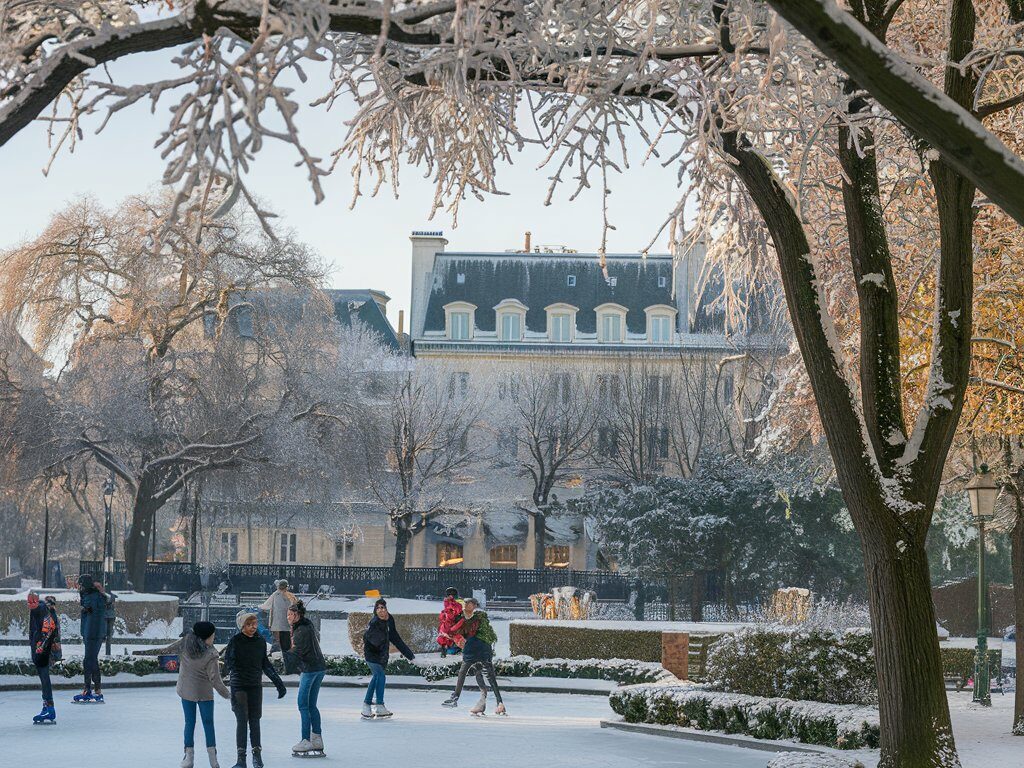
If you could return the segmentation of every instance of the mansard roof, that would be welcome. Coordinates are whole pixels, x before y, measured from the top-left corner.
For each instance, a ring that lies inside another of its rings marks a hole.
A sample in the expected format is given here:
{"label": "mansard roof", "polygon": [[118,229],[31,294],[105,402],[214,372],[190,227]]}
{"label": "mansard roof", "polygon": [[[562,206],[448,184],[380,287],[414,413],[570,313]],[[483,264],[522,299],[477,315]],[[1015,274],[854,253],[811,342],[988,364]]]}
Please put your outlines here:
{"label": "mansard roof", "polygon": [[324,292],[334,304],[335,315],[343,326],[350,327],[356,320],[376,333],[387,348],[398,351],[400,344],[396,333],[385,313],[381,303],[385,305],[390,298],[381,292],[370,289],[329,289]]}
{"label": "mansard roof", "polygon": [[607,259],[607,278],[603,272],[598,254],[554,253],[476,253],[442,252],[435,256],[433,288],[427,305],[424,332],[443,332],[445,328],[445,305],[459,301],[475,304],[475,326],[482,331],[495,331],[495,306],[507,299],[517,299],[527,307],[526,330],[543,334],[547,326],[545,307],[562,302],[578,307],[576,322],[579,333],[596,333],[595,308],[606,303],[616,303],[627,307],[627,329],[634,333],[644,333],[646,329],[645,307],[657,304],[676,305],[673,295],[673,258],[669,255],[608,254]]}

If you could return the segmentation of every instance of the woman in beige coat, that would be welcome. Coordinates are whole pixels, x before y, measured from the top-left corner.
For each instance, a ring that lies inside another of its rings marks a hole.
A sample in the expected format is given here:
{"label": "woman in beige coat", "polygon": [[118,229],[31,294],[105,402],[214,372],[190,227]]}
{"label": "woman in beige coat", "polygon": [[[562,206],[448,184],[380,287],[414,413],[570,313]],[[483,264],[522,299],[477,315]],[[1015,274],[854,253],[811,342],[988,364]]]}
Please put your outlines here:
{"label": "woman in beige coat", "polygon": [[216,629],[211,622],[200,621],[174,646],[179,658],[178,679],[176,690],[181,700],[185,720],[184,735],[184,755],[180,768],[194,768],[194,738],[197,708],[203,724],[207,751],[211,768],[218,768],[214,727],[214,689],[224,698],[230,698],[230,693],[220,676],[218,652],[213,647]]}

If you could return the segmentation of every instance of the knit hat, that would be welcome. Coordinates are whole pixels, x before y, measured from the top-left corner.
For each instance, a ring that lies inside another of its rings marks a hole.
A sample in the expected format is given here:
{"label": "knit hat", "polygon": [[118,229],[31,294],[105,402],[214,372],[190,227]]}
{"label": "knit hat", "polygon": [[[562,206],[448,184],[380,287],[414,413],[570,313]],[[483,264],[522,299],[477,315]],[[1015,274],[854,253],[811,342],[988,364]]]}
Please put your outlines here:
{"label": "knit hat", "polygon": [[93,588],[95,584],[94,580],[91,574],[81,574],[78,579],[78,582],[80,589],[86,589]]}
{"label": "knit hat", "polygon": [[275,587],[278,589],[283,589],[287,590],[289,587],[289,582],[285,579],[281,579],[275,582]]}
{"label": "knit hat", "polygon": [[199,621],[194,624],[192,630],[197,637],[204,641],[216,633],[216,628],[213,623],[206,621]]}
{"label": "knit hat", "polygon": [[448,587],[445,591],[445,595],[449,597],[458,598],[458,590],[454,587]]}
{"label": "knit hat", "polygon": [[377,608],[383,606],[386,610],[387,606],[387,602],[384,598],[380,598],[375,601],[374,607],[374,612],[376,612]]}
{"label": "knit hat", "polygon": [[249,619],[258,619],[257,614],[243,609],[236,616],[236,625],[240,631]]}

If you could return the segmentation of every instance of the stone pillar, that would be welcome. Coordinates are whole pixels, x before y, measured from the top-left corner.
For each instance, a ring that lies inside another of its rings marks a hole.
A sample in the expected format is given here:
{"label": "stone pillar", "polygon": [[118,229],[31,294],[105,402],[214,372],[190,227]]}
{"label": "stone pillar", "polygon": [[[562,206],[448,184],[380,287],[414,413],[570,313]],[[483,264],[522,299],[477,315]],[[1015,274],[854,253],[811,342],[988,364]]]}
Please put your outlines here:
{"label": "stone pillar", "polygon": [[661,662],[663,667],[681,680],[688,680],[689,646],[689,633],[667,631],[662,633],[662,655]]}

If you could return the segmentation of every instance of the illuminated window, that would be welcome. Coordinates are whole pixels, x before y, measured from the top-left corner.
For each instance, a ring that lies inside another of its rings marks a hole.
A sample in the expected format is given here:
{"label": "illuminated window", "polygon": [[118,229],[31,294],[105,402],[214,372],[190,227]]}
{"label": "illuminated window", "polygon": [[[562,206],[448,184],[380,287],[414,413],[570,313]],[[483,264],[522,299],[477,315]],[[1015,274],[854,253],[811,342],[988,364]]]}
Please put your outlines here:
{"label": "illuminated window", "polygon": [[490,553],[490,566],[493,568],[516,568],[518,560],[517,557],[518,553],[516,545],[499,545],[491,548]]}
{"label": "illuminated window", "polygon": [[545,567],[550,568],[568,568],[570,564],[570,548],[566,545],[550,545],[545,547]]}
{"label": "illuminated window", "polygon": [[437,563],[438,567],[457,567],[462,565],[464,560],[463,555],[463,545],[447,542],[437,544]]}

